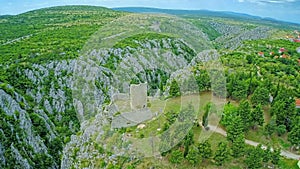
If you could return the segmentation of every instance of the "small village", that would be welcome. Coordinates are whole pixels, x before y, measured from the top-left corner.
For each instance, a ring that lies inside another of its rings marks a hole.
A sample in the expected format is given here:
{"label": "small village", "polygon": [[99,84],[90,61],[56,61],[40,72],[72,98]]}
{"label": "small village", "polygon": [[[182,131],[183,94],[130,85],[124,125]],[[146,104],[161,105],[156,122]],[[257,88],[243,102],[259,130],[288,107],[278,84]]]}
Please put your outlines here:
{"label": "small village", "polygon": [[[286,59],[291,59],[291,56],[289,50],[284,47],[280,47],[277,51],[275,50],[274,50],[267,52],[259,51],[257,54],[258,56],[263,57],[272,57],[275,59],[281,58]],[[282,39],[287,40],[288,40],[293,43],[299,43],[299,48],[298,46],[295,50],[299,55],[300,51],[300,34],[298,30],[296,30],[291,33],[291,34],[286,35],[286,37]],[[295,101],[295,105],[298,110],[300,107],[300,99],[298,98],[296,98]],[[271,49],[272,47],[271,45],[267,45],[267,49]],[[298,64],[300,67],[300,58],[298,58]]]}
{"label": "small village", "polygon": [[295,42],[300,43],[300,34],[298,30],[296,30],[292,33],[294,34],[288,35],[285,37],[292,42]]}
{"label": "small village", "polygon": [[[270,51],[266,52],[267,51],[260,51],[256,54],[258,54],[258,56],[265,57],[265,56],[272,57],[275,59],[281,58],[285,59],[289,59],[291,58],[291,54],[289,54],[293,52],[289,52],[289,50],[284,47],[281,47],[277,50],[271,50],[273,49],[271,45],[267,45],[267,49],[270,49]],[[293,34],[286,35],[286,37],[282,39],[287,40],[291,41],[290,42],[296,43],[298,44],[299,42],[299,47],[298,47],[294,50],[298,53],[300,53],[300,35],[299,31],[295,30],[293,33]],[[300,64],[300,57],[298,60],[299,66]]]}

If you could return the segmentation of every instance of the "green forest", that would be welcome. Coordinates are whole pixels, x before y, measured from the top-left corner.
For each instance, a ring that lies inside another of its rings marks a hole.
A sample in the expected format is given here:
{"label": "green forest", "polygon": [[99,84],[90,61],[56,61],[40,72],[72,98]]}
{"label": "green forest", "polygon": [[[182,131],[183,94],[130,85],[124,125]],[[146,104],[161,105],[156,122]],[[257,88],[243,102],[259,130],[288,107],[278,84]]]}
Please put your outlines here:
{"label": "green forest", "polygon": [[[79,108],[75,105],[73,85],[74,61],[79,58],[87,41],[104,26],[125,16],[130,16],[131,12],[124,12],[101,7],[85,6],[61,6],[35,10],[16,15],[0,16],[0,160],[0,168],[105,168],[109,169],[172,168],[243,169],[275,168],[282,169],[296,169],[300,154],[300,43],[291,40],[290,36],[297,37],[300,26],[283,23],[281,28],[277,22],[252,20],[246,21],[240,19],[220,16],[209,16],[201,14],[177,15],[193,26],[203,38],[208,46],[219,55],[214,59],[223,65],[222,70],[216,68],[210,69],[206,66],[209,60],[196,60],[197,54],[196,50],[174,34],[147,32],[128,37],[114,44],[97,64],[104,72],[91,84],[97,89],[99,97],[104,106],[90,113],[105,112],[113,101],[110,88],[114,87],[112,74],[118,71],[121,67],[126,70],[129,66],[134,73],[135,67],[122,62],[126,57],[147,49],[169,51],[163,62],[174,63],[168,57],[180,57],[192,73],[197,90],[187,94],[180,87],[181,82],[190,88],[195,87],[188,81],[182,82],[173,75],[176,71],[167,71],[154,67],[146,66],[131,79],[130,84],[148,83],[147,96],[159,95],[160,100],[152,103],[147,98],[147,108],[155,108],[166,102],[165,108],[160,116],[147,122],[145,129],[138,129],[137,125],[112,129],[107,125],[101,126],[102,122],[97,115],[83,122],[78,114]],[[134,138],[143,139],[151,136],[160,133],[164,144],[160,145],[160,154],[152,157],[128,157],[109,151],[110,144],[124,144],[120,136],[129,135]],[[193,99],[193,94],[198,94],[203,100],[197,109],[191,105],[180,109],[180,98],[187,97]],[[188,125],[184,119],[193,122],[188,133],[168,132],[171,127],[178,122],[178,131],[184,131]],[[225,100],[224,107],[220,110],[217,103],[211,102],[211,97]],[[209,118],[211,114],[217,114],[220,119],[220,124],[213,124]],[[213,131],[207,140],[199,140],[200,134],[209,130]],[[168,145],[182,135],[183,139],[168,150]],[[212,81],[211,78],[223,73],[225,77]],[[111,116],[115,117],[123,113],[119,111]],[[111,138],[107,146],[101,143]],[[103,128],[101,139],[98,131]],[[214,130],[212,125],[218,125]],[[223,89],[225,93],[219,91]]]}

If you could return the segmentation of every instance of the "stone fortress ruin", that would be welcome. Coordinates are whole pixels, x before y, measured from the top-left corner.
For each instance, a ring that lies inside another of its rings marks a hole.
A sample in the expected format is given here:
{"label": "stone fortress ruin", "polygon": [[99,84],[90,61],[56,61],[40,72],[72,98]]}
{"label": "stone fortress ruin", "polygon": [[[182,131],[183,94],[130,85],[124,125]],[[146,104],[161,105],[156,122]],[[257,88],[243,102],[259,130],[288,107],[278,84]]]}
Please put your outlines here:
{"label": "stone fortress ruin", "polygon": [[147,102],[148,98],[147,93],[147,83],[141,83],[139,84],[131,84],[130,87],[129,96],[128,94],[120,93],[116,94],[113,98],[112,105],[111,103],[110,107],[114,107],[114,112],[115,114],[113,119],[112,120],[111,127],[114,128],[118,128],[134,126],[142,123],[153,118],[157,113],[151,111],[147,106]]}

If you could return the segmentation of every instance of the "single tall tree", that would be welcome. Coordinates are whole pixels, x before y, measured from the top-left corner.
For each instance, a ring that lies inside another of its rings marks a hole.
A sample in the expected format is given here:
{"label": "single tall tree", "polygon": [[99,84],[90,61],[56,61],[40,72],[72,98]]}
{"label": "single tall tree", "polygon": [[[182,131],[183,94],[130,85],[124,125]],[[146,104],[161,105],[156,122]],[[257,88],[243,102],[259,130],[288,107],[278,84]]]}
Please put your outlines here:
{"label": "single tall tree", "polygon": [[224,110],[222,116],[221,121],[220,123],[226,127],[230,125],[230,123],[231,125],[233,121],[235,116],[237,116],[238,112],[238,108],[233,105],[234,104],[228,103],[224,106]]}
{"label": "single tall tree", "polygon": [[232,122],[232,124],[231,124],[226,128],[227,130],[227,140],[231,142],[232,143],[239,137],[241,136],[239,135],[244,135],[244,125],[241,117],[239,116],[235,116]]}
{"label": "single tall tree", "polygon": [[218,145],[218,147],[215,153],[214,159],[217,165],[221,166],[221,164],[222,166],[224,162],[228,161],[229,158],[231,153],[230,154],[230,150],[225,142],[220,142]]}
{"label": "single tall tree", "polygon": [[242,119],[244,126],[244,131],[247,131],[251,125],[251,108],[250,104],[248,100],[242,100],[240,103],[238,110],[238,113]]}
{"label": "single tall tree", "polygon": [[294,119],[294,121],[293,126],[291,130],[288,134],[288,141],[294,146],[300,146],[300,117],[298,117]]}
{"label": "single tall tree", "polygon": [[246,158],[245,162],[249,169],[258,169],[262,167],[263,156],[260,145],[255,148],[251,147],[248,151],[248,154]]}
{"label": "single tall tree", "polygon": [[254,126],[254,129],[257,125],[262,126],[263,126],[264,122],[264,113],[261,105],[260,104],[256,106],[255,106],[253,110],[251,112],[251,122],[253,128]]}
{"label": "single tall tree", "polygon": [[202,118],[202,125],[205,129],[208,125],[208,117],[212,107],[212,102],[211,104],[210,102],[206,104],[204,108],[204,114]]}
{"label": "single tall tree", "polygon": [[266,105],[269,103],[269,92],[267,88],[263,87],[257,87],[254,92],[251,98],[251,103],[254,105],[259,105],[257,104]]}
{"label": "single tall tree", "polygon": [[189,151],[186,157],[186,158],[190,164],[191,163],[193,165],[200,163],[201,163],[202,159],[201,155],[200,155],[198,150],[197,147],[193,146],[192,145],[189,149]]}
{"label": "single tall tree", "polygon": [[244,134],[239,134],[235,139],[233,142],[231,147],[233,154],[234,157],[239,157],[243,155],[245,150],[244,151],[245,147],[245,138]]}
{"label": "single tall tree", "polygon": [[197,147],[198,147],[199,153],[203,158],[207,159],[211,157],[212,156],[212,152],[211,145],[207,140],[202,143],[199,143]]}
{"label": "single tall tree", "polygon": [[272,116],[275,115],[276,115],[276,122],[277,126],[280,125],[285,125],[287,130],[287,131],[291,131],[293,119],[295,119],[297,116],[295,105],[295,103],[294,94],[288,89],[282,88],[278,93],[278,94],[275,98],[273,104],[271,105],[271,109],[270,111]]}
{"label": "single tall tree", "polygon": [[183,153],[179,150],[174,150],[176,151],[172,151],[171,154],[170,158],[170,162],[174,164],[178,164],[182,162],[183,158],[184,160]]}

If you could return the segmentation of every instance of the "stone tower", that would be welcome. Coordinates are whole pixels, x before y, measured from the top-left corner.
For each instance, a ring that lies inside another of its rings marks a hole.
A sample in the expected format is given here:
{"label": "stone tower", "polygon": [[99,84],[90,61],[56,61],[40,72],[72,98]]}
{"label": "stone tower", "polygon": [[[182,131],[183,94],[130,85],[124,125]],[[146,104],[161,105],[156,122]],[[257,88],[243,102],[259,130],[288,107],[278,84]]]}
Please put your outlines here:
{"label": "stone tower", "polygon": [[134,110],[142,109],[147,107],[147,83],[142,83],[137,85],[135,84],[131,84],[130,87],[130,101],[131,109]]}

